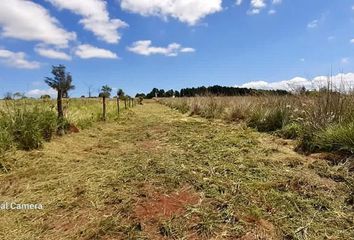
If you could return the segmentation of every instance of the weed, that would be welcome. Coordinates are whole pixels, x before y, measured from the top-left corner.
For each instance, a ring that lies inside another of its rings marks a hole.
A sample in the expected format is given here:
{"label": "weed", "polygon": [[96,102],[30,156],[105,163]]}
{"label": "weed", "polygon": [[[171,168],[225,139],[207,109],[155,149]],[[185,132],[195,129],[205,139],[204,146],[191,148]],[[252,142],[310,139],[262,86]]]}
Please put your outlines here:
{"label": "weed", "polygon": [[319,149],[326,151],[343,151],[348,152],[354,154],[354,122],[347,124],[339,124],[327,127],[326,129],[320,132],[316,135],[315,142]]}
{"label": "weed", "polygon": [[253,112],[249,119],[247,123],[248,125],[249,126],[255,128],[259,131],[264,132],[273,132],[277,130],[282,129],[285,124],[284,124],[287,120],[287,112],[282,109],[278,108],[277,108],[269,110]]}
{"label": "weed", "polygon": [[278,131],[278,135],[286,139],[298,139],[301,135],[303,131],[301,124],[294,122],[293,122],[286,125],[281,129]]}

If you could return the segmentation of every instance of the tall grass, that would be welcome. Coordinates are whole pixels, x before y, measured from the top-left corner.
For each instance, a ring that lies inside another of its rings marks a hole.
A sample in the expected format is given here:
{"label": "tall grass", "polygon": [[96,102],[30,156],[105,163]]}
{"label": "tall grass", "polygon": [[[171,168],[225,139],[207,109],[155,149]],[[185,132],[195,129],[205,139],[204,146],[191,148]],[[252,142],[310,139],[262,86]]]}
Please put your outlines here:
{"label": "tall grass", "polygon": [[[57,119],[56,106],[55,101],[47,100],[38,100],[26,99],[24,100],[12,100],[0,101],[0,155],[12,148],[27,150],[35,149],[41,147],[44,141],[50,141],[54,136],[59,124],[63,124],[69,131],[69,126],[74,126],[80,129],[90,127],[93,123],[101,120],[102,112],[102,108],[101,99],[66,99],[63,101],[65,118],[64,122],[59,123]],[[107,102],[107,119],[115,119],[117,116],[117,107],[115,99]]]}
{"label": "tall grass", "polygon": [[186,113],[193,115],[199,115],[203,117],[223,119],[229,121],[237,122],[244,121],[248,126],[263,132],[271,132],[279,135],[285,138],[298,139],[299,143],[297,149],[305,152],[328,151],[342,151],[354,153],[354,94],[343,94],[329,90],[324,90],[320,92],[313,92],[306,95],[274,96],[218,97],[211,96],[207,97],[159,99],[162,103]]}

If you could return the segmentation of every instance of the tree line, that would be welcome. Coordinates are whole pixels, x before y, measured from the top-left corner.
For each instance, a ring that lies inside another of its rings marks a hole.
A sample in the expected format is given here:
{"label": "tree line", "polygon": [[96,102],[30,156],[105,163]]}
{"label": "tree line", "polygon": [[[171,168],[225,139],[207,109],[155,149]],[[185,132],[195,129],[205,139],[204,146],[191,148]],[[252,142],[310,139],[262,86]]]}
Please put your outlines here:
{"label": "tree line", "polygon": [[205,86],[193,88],[184,88],[179,91],[173,89],[166,91],[163,89],[153,88],[152,91],[147,94],[141,93],[137,94],[136,97],[143,97],[149,99],[156,97],[184,97],[207,96],[211,95],[218,96],[243,96],[266,95],[287,95],[292,94],[285,90],[266,90],[234,87],[230,87],[215,85],[216,86],[205,87]]}

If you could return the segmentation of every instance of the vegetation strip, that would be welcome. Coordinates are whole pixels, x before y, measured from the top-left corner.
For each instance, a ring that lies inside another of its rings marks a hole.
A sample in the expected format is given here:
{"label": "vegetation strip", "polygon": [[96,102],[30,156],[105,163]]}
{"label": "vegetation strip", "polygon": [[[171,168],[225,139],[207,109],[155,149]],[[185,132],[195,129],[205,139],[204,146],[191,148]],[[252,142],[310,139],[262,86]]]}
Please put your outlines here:
{"label": "vegetation strip", "polygon": [[160,102],[185,113],[189,112],[190,115],[198,115],[210,119],[222,119],[233,122],[244,122],[248,126],[256,129],[262,132],[270,132],[287,139],[297,139],[298,143],[297,150],[306,153],[321,152],[325,151],[330,152],[338,152],[345,155],[354,157],[354,95],[336,92],[329,89],[324,89],[319,92],[305,92],[293,95],[277,96],[278,95],[222,97],[211,96],[207,97],[183,98],[161,98]]}

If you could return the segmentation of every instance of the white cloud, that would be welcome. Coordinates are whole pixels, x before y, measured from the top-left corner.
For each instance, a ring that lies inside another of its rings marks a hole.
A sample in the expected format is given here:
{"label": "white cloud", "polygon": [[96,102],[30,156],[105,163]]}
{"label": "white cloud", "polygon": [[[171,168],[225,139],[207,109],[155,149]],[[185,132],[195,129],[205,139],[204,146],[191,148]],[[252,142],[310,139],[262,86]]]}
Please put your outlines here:
{"label": "white cloud", "polygon": [[182,48],[180,51],[180,52],[185,53],[192,53],[196,51],[194,48]]}
{"label": "white cloud", "polygon": [[42,89],[35,89],[28,91],[25,95],[29,97],[39,98],[40,96],[45,95],[49,95],[53,97],[57,95],[57,92],[53,89],[49,88],[51,89],[40,90]]}
{"label": "white cloud", "polygon": [[251,0],[251,5],[253,8],[257,8],[260,9],[266,7],[266,5],[265,0]]}
{"label": "white cloud", "polygon": [[263,0],[251,0],[250,4],[251,6],[250,10],[248,10],[247,14],[251,15],[255,15],[260,13],[262,9],[266,8],[267,4],[265,2],[267,1]]}
{"label": "white cloud", "polygon": [[118,58],[117,54],[114,53],[108,50],[100,48],[98,48],[88,44],[82,44],[84,45],[79,45],[74,54],[83,59],[97,58],[116,59]]}
{"label": "white cloud", "polygon": [[305,62],[305,58],[301,58],[300,60],[301,62]]}
{"label": "white cloud", "polygon": [[291,91],[303,86],[307,89],[317,89],[328,86],[329,80],[334,89],[347,90],[345,91],[354,90],[354,73],[348,73],[346,74],[338,74],[332,77],[324,76],[317,76],[312,79],[308,79],[301,77],[296,77],[289,80],[285,80],[276,82],[254,81],[243,84],[239,87],[259,89],[276,90],[278,89]]}
{"label": "white cloud", "polygon": [[272,9],[268,11],[269,16],[270,15],[272,15],[276,14],[276,10]]}
{"label": "white cloud", "polygon": [[269,89],[269,83],[264,81],[250,81],[252,82],[248,82],[241,85],[239,87],[245,88],[260,89]]}
{"label": "white cloud", "polygon": [[248,16],[249,15],[256,15],[260,13],[262,11],[259,9],[254,8],[247,11]]}
{"label": "white cloud", "polygon": [[119,19],[110,19],[109,14],[107,10],[107,3],[102,0],[76,0],[72,1],[66,0],[47,0],[55,6],[60,9],[66,9],[71,11],[83,17],[79,22],[83,25],[86,30],[93,32],[95,36],[109,43],[118,43],[121,37],[117,30],[128,26],[126,23]]}
{"label": "white cloud", "polygon": [[308,23],[307,27],[310,28],[316,28],[318,26],[319,20],[315,20],[311,21],[310,23]]}
{"label": "white cloud", "polygon": [[282,2],[282,0],[273,0],[272,3],[272,4],[276,5],[277,4],[281,4]]}
{"label": "white cloud", "polygon": [[341,61],[342,64],[348,64],[349,62],[349,58],[345,57],[346,58],[342,58]]}
{"label": "white cloud", "polygon": [[[267,0],[251,0],[250,3],[250,8],[247,12],[248,15],[256,15],[260,13],[263,9],[267,8]],[[269,0],[269,5],[280,5],[282,2],[282,0],[273,0],[271,1]],[[272,9],[268,10],[268,12],[269,15],[273,15],[277,12],[276,11],[275,9]]]}
{"label": "white cloud", "polygon": [[44,57],[50,58],[52,59],[67,60],[71,60],[71,56],[67,54],[64,52],[53,49],[48,48],[40,46],[39,46],[35,48],[35,51],[40,55]]}
{"label": "white cloud", "polygon": [[21,69],[36,69],[40,67],[40,65],[38,62],[34,61],[28,61],[26,58],[26,54],[23,52],[13,52],[8,50],[2,49],[0,49],[0,60],[3,60],[3,62],[10,66]]}
{"label": "white cloud", "polygon": [[122,9],[130,12],[137,13],[144,16],[158,16],[166,19],[166,18],[170,17],[175,18],[182,22],[188,23],[190,25],[194,25],[198,23],[201,19],[208,15],[218,12],[222,10],[222,0],[160,0],[120,0]]}
{"label": "white cloud", "polygon": [[354,44],[354,39],[352,39],[351,38],[350,43]]}
{"label": "white cloud", "polygon": [[21,0],[7,0],[5,1],[1,1],[0,14],[0,28],[2,29],[1,34],[4,37],[14,38],[23,40],[34,41],[38,41],[46,43],[66,47],[70,41],[76,39],[76,34],[72,32],[68,32],[59,26],[59,22],[55,18],[51,17],[48,11],[40,5],[31,1]]}
{"label": "white cloud", "polygon": [[243,1],[244,0],[236,0],[236,5],[241,5]]}
{"label": "white cloud", "polygon": [[178,55],[180,53],[188,53],[195,52],[195,49],[191,48],[181,48],[183,47],[179,44],[175,43],[170,44],[166,47],[158,47],[152,46],[152,41],[148,40],[141,40],[143,41],[138,41],[133,43],[131,47],[128,47],[128,50],[134,53],[141,55],[148,56],[152,55],[157,54],[173,57]]}

